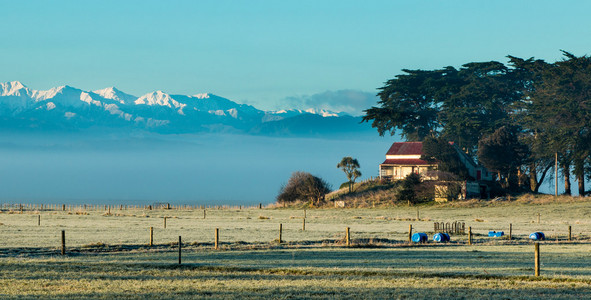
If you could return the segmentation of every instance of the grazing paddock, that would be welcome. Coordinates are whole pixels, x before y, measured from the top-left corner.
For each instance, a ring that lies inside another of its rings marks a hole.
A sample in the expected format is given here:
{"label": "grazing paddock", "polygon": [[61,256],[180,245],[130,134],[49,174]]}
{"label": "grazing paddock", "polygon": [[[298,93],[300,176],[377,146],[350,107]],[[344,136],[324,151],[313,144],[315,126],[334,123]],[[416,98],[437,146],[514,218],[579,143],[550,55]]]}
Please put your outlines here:
{"label": "grazing paddock", "polygon": [[[77,298],[81,297],[104,298],[236,297],[267,298],[458,298],[591,298],[591,202],[573,201],[569,203],[542,203],[534,204],[501,202],[453,207],[449,205],[419,207],[419,221],[416,207],[399,207],[387,209],[279,209],[208,209],[205,218],[202,210],[175,210],[111,209],[110,214],[106,210],[48,211],[1,211],[0,220],[0,298],[38,297]],[[431,240],[435,222],[465,222],[473,231],[473,245],[468,245],[468,235],[451,234],[451,243],[408,244],[408,228],[411,223],[414,232],[427,232]],[[541,277],[534,277],[534,246],[527,236],[534,231],[543,231],[548,239],[540,243],[541,255]],[[178,236],[183,236],[182,265],[178,264]],[[66,256],[60,255],[62,229],[66,234]],[[220,250],[213,250],[215,228],[219,228]],[[345,247],[345,227],[350,227],[352,247]],[[490,230],[505,231],[506,235],[500,238],[487,237]],[[149,227],[153,227],[154,245],[149,247]],[[568,226],[572,227],[572,241],[568,241]],[[509,224],[512,224],[512,240],[508,239]],[[280,223],[283,243],[278,244]],[[305,230],[301,227],[306,214]]]}
{"label": "grazing paddock", "polygon": [[543,245],[543,277],[532,277],[532,245],[474,246],[462,246],[455,247],[375,248],[353,248],[281,249],[232,251],[190,250],[184,253],[183,264],[178,266],[174,251],[142,251],[72,254],[65,256],[7,257],[0,259],[0,298],[22,297],[165,298],[177,297],[264,298],[453,298],[459,297],[504,299],[511,298],[591,298],[591,268],[588,245]]}

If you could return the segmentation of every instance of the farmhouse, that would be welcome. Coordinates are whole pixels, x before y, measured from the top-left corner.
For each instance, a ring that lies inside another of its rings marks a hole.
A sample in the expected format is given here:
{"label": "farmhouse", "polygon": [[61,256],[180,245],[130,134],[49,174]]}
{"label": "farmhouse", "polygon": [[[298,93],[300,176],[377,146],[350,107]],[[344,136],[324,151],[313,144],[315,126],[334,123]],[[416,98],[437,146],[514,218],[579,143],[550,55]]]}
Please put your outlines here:
{"label": "farmhouse", "polygon": [[[436,178],[425,177],[425,172],[429,170],[436,170],[438,166],[437,163],[431,163],[421,159],[423,146],[422,142],[394,142],[386,154],[386,159],[383,163],[379,165],[379,175],[381,179],[396,180],[404,179],[409,174],[414,173],[422,175],[424,180],[431,180]],[[458,153],[458,157],[468,170],[471,180],[463,182],[463,197],[467,197],[476,196],[486,198],[488,193],[488,182],[493,181],[492,174],[487,169],[477,163],[452,142],[450,143]]]}
{"label": "farmhouse", "polygon": [[386,154],[386,159],[383,163],[379,165],[379,170],[380,178],[395,180],[404,179],[409,174],[413,173],[420,174],[425,172],[425,171],[437,168],[437,164],[433,164],[421,159],[422,153],[422,142],[394,142]]}

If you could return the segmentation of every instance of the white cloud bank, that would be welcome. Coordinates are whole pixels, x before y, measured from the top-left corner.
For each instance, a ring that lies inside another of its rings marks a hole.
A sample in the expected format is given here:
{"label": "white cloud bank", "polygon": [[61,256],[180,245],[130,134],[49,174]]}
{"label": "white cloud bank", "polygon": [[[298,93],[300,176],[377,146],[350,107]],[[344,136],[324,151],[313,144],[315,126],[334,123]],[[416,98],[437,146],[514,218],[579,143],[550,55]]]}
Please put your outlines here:
{"label": "white cloud bank", "polygon": [[364,110],[376,105],[379,98],[373,93],[355,90],[340,90],[336,91],[328,91],[316,94],[288,97],[282,101],[282,105],[286,107],[299,109],[316,108],[339,112],[344,112],[354,116],[362,115]]}

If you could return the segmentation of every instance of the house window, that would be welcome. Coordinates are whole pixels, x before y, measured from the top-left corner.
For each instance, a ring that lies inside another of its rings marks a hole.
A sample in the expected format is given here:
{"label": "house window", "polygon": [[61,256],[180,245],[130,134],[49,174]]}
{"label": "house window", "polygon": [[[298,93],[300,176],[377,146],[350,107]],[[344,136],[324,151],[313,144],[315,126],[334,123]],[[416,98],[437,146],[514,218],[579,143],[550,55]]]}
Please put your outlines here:
{"label": "house window", "polygon": [[381,170],[381,176],[388,177],[393,175],[393,168],[391,167],[382,167]]}

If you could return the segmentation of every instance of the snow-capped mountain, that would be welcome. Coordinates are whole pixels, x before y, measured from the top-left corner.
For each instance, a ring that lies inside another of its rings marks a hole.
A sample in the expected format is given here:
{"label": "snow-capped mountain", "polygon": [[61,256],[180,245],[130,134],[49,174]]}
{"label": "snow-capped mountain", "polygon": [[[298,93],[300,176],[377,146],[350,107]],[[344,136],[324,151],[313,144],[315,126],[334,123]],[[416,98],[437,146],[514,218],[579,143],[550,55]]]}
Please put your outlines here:
{"label": "snow-capped mountain", "polygon": [[316,115],[324,117],[335,117],[350,116],[346,113],[340,112],[335,112],[323,109],[310,108],[305,110],[299,109],[286,109],[266,112],[266,114],[263,121],[266,122],[271,121],[275,121],[293,117],[303,115],[309,114]]}
{"label": "snow-capped mountain", "polygon": [[[305,126],[310,121],[303,118],[301,122],[295,117],[308,115],[329,120],[341,118],[345,114],[316,109],[299,110],[295,109],[272,111],[263,111],[249,105],[237,103],[225,98],[209,93],[190,95],[177,95],[156,91],[138,97],[131,95],[112,87],[91,91],[85,91],[66,85],[43,91],[30,89],[18,81],[0,83],[0,127],[5,128],[32,128],[77,129],[93,127],[122,128],[128,127],[175,133],[225,130],[229,131],[259,133],[263,127],[267,135],[270,128],[281,128],[282,133],[286,133],[286,127]],[[266,123],[271,123],[262,127]]]}
{"label": "snow-capped mountain", "polygon": [[114,100],[122,104],[127,104],[125,105],[133,104],[136,99],[138,99],[138,97],[125,93],[119,90],[114,87],[108,87],[110,88],[106,88],[99,90],[92,91],[96,94],[106,99],[109,99]]}

